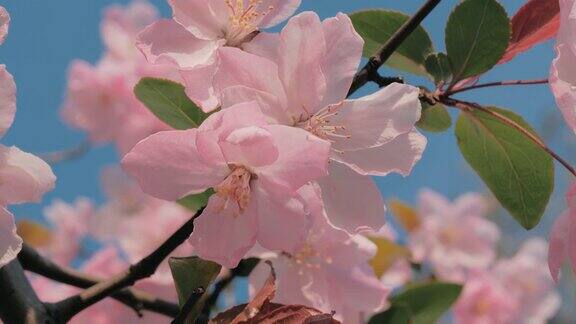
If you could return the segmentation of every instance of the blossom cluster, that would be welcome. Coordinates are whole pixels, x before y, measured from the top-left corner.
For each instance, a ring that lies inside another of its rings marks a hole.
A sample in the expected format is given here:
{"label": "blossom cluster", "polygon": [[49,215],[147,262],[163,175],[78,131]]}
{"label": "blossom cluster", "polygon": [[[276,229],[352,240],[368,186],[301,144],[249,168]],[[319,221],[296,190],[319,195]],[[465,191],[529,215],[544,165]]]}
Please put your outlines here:
{"label": "blossom cluster", "polygon": [[464,288],[454,308],[454,318],[456,323],[545,323],[555,316],[560,306],[560,296],[555,290],[554,282],[546,266],[547,252],[547,242],[540,238],[531,238],[524,243],[513,257],[498,257],[496,251],[501,232],[496,224],[487,218],[489,206],[487,199],[478,194],[464,194],[452,203],[433,191],[424,190],[419,194],[418,215],[421,223],[408,234],[408,245],[412,253],[412,261],[428,267],[436,278],[443,281],[463,283]]}

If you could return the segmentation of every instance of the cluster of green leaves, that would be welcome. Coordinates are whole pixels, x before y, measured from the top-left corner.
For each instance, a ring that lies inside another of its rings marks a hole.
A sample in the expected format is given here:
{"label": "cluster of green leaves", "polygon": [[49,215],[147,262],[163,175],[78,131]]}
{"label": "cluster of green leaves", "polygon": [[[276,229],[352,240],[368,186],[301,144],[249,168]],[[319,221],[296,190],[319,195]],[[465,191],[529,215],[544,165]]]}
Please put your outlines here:
{"label": "cluster of green leaves", "polygon": [[[478,174],[499,201],[524,228],[531,229],[539,223],[552,192],[554,181],[554,168],[551,156],[515,127],[497,117],[503,116],[538,136],[522,118],[513,112],[498,108],[488,108],[489,113],[472,109],[461,112],[455,127],[455,132],[460,150],[468,163]],[[418,27],[398,49],[386,64],[393,68],[427,77],[433,82],[439,93],[446,93],[476,79],[499,63],[509,46],[511,34],[510,20],[505,10],[497,0],[463,0],[452,11],[445,29],[445,41],[446,53],[436,52],[425,28]],[[351,19],[356,29],[365,41],[364,56],[369,57],[375,54],[409,17],[405,14],[387,10],[368,10],[352,14]],[[439,103],[433,106],[423,102],[422,116],[417,126],[426,132],[444,132],[451,128],[452,120],[444,105]]]}

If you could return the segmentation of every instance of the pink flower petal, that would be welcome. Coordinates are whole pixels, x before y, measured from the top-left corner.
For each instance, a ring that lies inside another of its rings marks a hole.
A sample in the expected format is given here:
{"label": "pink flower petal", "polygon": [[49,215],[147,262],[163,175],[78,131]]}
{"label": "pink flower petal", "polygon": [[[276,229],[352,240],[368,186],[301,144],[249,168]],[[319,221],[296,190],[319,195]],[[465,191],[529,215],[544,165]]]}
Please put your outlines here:
{"label": "pink flower petal", "polygon": [[202,65],[211,64],[214,62],[216,50],[222,45],[222,41],[203,40],[196,37],[179,24],[170,19],[164,19],[158,21],[144,29],[138,37],[137,45],[144,54],[149,62],[154,64],[165,63],[171,63],[183,68],[190,68]]}
{"label": "pink flower petal", "polygon": [[0,65],[0,138],[5,134],[12,124],[15,116],[16,110],[16,86],[14,80],[12,76],[6,69],[5,65]]}
{"label": "pink flower petal", "polygon": [[245,102],[228,108],[215,113],[205,120],[199,128],[196,143],[199,152],[202,156],[205,162],[211,164],[225,164],[225,160],[219,143],[227,138],[230,133],[237,129],[254,126],[263,126],[267,124],[266,118],[262,113],[257,102]]}
{"label": "pink flower petal", "polygon": [[223,201],[217,194],[211,197],[207,207],[201,216],[194,222],[195,228],[190,238],[190,243],[193,247],[196,254],[202,258],[216,262],[228,268],[234,268],[256,242],[258,223],[256,214],[253,210],[255,203],[252,203],[245,212],[241,214],[236,204]]}
{"label": "pink flower petal", "polygon": [[557,104],[566,122],[572,131],[576,132],[576,102],[576,91],[574,87],[576,84],[576,67],[573,63],[576,59],[576,55],[575,54],[567,43],[559,43],[556,48],[557,56],[552,63],[551,72],[549,82]]}
{"label": "pink flower petal", "polygon": [[334,138],[334,148],[339,150],[348,151],[364,149],[379,146],[411,131],[421,115],[421,107],[419,99],[419,88],[407,85],[394,83],[370,95],[356,100],[345,101],[340,105],[333,108],[339,114],[328,118],[330,125],[342,125],[347,128],[343,133],[349,134],[350,138]]}
{"label": "pink flower petal", "polygon": [[228,11],[224,4],[225,0],[168,0],[173,10],[174,19],[195,36],[202,39],[211,40],[219,38],[223,38],[228,22]]}
{"label": "pink flower petal", "polygon": [[263,177],[268,181],[288,190],[296,191],[305,184],[326,175],[328,164],[328,156],[330,148],[330,143],[316,137],[301,129],[282,125],[272,125],[263,127],[273,135],[279,153],[278,160],[274,164],[258,169],[257,174]]}
{"label": "pink flower petal", "polygon": [[17,235],[13,215],[3,207],[0,207],[0,268],[6,265],[16,258],[22,246],[22,239]]}
{"label": "pink flower petal", "polygon": [[291,124],[293,121],[284,109],[279,109],[283,106],[278,97],[272,94],[241,85],[228,87],[221,91],[220,96],[221,94],[222,107],[228,107],[237,103],[244,102],[248,102],[254,100],[258,102],[261,107],[262,113],[266,115],[270,121],[271,124]]}
{"label": "pink flower petal", "polygon": [[331,222],[337,227],[345,230],[352,234],[366,230],[371,230],[378,231],[385,223],[385,211],[384,202],[381,194],[371,177],[359,175],[348,167],[337,162],[332,162],[329,167],[329,175],[317,181],[322,189],[322,196],[326,210]]}
{"label": "pink flower petal", "polygon": [[125,170],[137,179],[145,192],[159,198],[167,200],[176,200],[190,194],[199,193],[220,183],[229,172],[223,161],[218,165],[209,165],[205,163],[196,146],[197,129],[182,131],[167,131],[154,134],[138,143],[122,160],[122,164]]}
{"label": "pink flower petal", "polygon": [[575,229],[573,212],[569,211],[566,211],[555,220],[550,233],[548,259],[548,263],[551,275],[556,283],[558,283],[560,271],[562,265],[568,256],[569,244],[571,244],[570,239],[572,235],[570,232]]}
{"label": "pink flower petal", "polygon": [[2,205],[23,203],[28,202],[38,202],[46,192],[50,191],[54,188],[56,177],[53,173],[49,165],[41,159],[31,154],[22,151],[15,147],[0,146],[0,180],[0,202]]}
{"label": "pink flower petal", "polygon": [[327,92],[322,102],[321,106],[326,106],[337,103],[345,99],[361,59],[363,49],[364,41],[354,29],[349,17],[339,12],[336,17],[327,19],[322,23],[326,40],[326,54],[322,62],[322,71],[326,79],[326,86]]}
{"label": "pink flower petal", "polygon": [[5,8],[1,6],[0,7],[0,45],[4,42],[7,36],[9,28],[10,22],[10,18],[9,14]]}
{"label": "pink flower petal", "polygon": [[278,77],[278,66],[273,62],[265,58],[252,54],[248,53],[236,48],[223,48],[218,52],[219,60],[219,65],[214,80],[216,87],[219,91],[234,86],[242,86],[268,93],[275,96],[281,105],[275,109],[282,109],[286,107],[286,97],[284,91],[283,85]]}
{"label": "pink flower petal", "polygon": [[224,157],[229,164],[233,164],[245,166],[251,168],[257,168],[272,164],[278,159],[278,149],[274,143],[274,139],[270,133],[263,128],[253,126],[240,128],[229,134],[220,144]]}
{"label": "pink flower petal", "polygon": [[271,8],[273,9],[259,22],[259,26],[262,28],[272,27],[289,18],[298,8],[300,6],[301,0],[263,0],[259,5],[257,11],[261,12],[265,12]]}
{"label": "pink flower petal", "polygon": [[281,39],[278,52],[282,53],[279,57],[279,73],[285,87],[291,108],[298,115],[308,112],[312,114],[322,108],[320,105],[326,93],[327,87],[327,82],[320,63],[326,54],[326,42],[321,21],[314,12],[304,12],[290,19],[280,35]]}
{"label": "pink flower petal", "polygon": [[216,63],[208,63],[208,64],[180,70],[180,75],[184,82],[187,96],[205,112],[210,112],[216,109],[220,104],[213,85],[213,80],[217,65]]}
{"label": "pink flower petal", "polygon": [[271,250],[280,251],[284,251],[288,253],[294,253],[301,244],[304,239],[309,227],[309,223],[304,206],[298,199],[288,193],[283,195],[275,195],[269,190],[262,183],[258,182],[253,189],[252,198],[256,207],[258,215],[258,241],[261,246]]}
{"label": "pink flower petal", "polygon": [[384,176],[392,172],[395,172],[405,176],[409,174],[414,166],[420,159],[426,146],[427,141],[425,137],[415,130],[411,132],[403,134],[388,142],[376,147],[354,151],[346,151],[342,153],[334,152],[331,158],[347,165],[360,174],[367,175]]}
{"label": "pink flower petal", "polygon": [[254,37],[251,41],[242,45],[242,49],[247,52],[253,54],[257,55],[276,62],[278,59],[278,48],[280,44],[280,35],[277,33],[273,33],[261,32]]}

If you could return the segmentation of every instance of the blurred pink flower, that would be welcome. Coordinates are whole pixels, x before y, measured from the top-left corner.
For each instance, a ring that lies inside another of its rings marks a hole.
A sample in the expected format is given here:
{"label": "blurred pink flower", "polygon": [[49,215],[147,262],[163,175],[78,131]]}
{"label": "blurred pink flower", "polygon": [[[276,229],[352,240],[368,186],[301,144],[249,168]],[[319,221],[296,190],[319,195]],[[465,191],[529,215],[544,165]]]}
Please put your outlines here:
{"label": "blurred pink flower", "polygon": [[212,187],[215,191],[203,213],[195,222],[196,227],[190,239],[195,251],[200,257],[218,262],[232,269],[257,241],[264,247],[273,250],[293,251],[304,236],[308,223],[305,207],[296,191],[306,183],[326,174],[330,144],[299,129],[277,125],[268,125],[256,102],[241,104],[213,114],[197,129],[161,132],[151,136],[137,144],[133,150],[124,157],[123,164],[126,171],[136,177],[144,191],[161,199],[175,200],[190,194],[200,193]]}
{"label": "blurred pink flower", "polygon": [[79,198],[72,204],[68,204],[60,200],[56,200],[49,206],[44,209],[44,215],[51,224],[53,234],[48,245],[42,247],[42,251],[46,253],[52,260],[61,265],[69,265],[72,261],[78,257],[82,247],[82,240],[88,233],[87,223],[93,217],[94,207],[90,200],[86,198]]}
{"label": "blurred pink flower", "polygon": [[551,275],[556,282],[558,283],[561,266],[567,258],[573,270],[576,270],[576,183],[573,183],[566,195],[567,204],[568,208],[555,220],[551,230],[549,242],[548,263]]}
{"label": "blurred pink flower", "polygon": [[490,324],[494,323],[503,324],[521,323],[519,322],[512,322],[518,312],[520,306],[512,293],[496,278],[487,272],[480,270],[476,270],[471,273],[454,308],[454,315],[455,323],[464,324]]}
{"label": "blurred pink flower", "polygon": [[[0,267],[4,266],[16,257],[21,248],[22,240],[16,233],[16,228],[13,215],[6,209],[7,205],[39,201],[46,192],[53,189],[56,178],[51,169],[43,160],[31,154],[22,151],[15,147],[8,147],[0,145],[0,192]],[[6,133],[13,123],[16,111],[16,86],[13,78],[4,65],[0,65],[0,139]],[[0,6],[0,45],[5,39],[8,32],[10,17],[4,7]]]}
{"label": "blurred pink flower", "polygon": [[487,203],[483,197],[477,194],[467,194],[460,197],[453,203],[449,202],[445,198],[430,190],[423,190],[419,196],[419,212],[422,224],[409,238],[409,246],[416,262],[429,262],[435,273],[440,279],[460,282],[466,279],[468,272],[473,269],[487,269],[495,259],[495,246],[500,236],[499,228],[492,222],[486,219]]}
{"label": "blurred pink flower", "polygon": [[[375,275],[367,262],[376,254],[376,247],[371,241],[360,235],[353,236],[334,227],[329,223],[322,205],[319,188],[309,184],[299,191],[305,200],[312,216],[313,224],[306,238],[295,253],[262,253],[259,257],[271,261],[277,275],[277,292],[273,301],[285,304],[304,304],[328,313],[335,311],[336,317],[346,323],[360,323],[374,313],[385,307],[389,290]],[[252,294],[265,282],[270,270],[265,263],[261,262],[249,277]]]}
{"label": "blurred pink flower", "polygon": [[407,176],[421,156],[427,140],[413,126],[420,119],[421,107],[418,97],[419,89],[408,85],[393,84],[371,95],[356,100],[345,100],[361,58],[363,41],[355,31],[349,18],[343,14],[321,21],[314,12],[304,12],[290,19],[280,34],[261,33],[245,46],[246,52],[236,48],[224,48],[219,51],[219,64],[214,83],[224,108],[232,104],[257,99],[270,122],[301,128],[332,143],[330,177],[319,180],[328,214],[334,224],[352,233],[364,230],[377,230],[384,225],[384,203],[380,193],[369,176],[384,176],[394,171]]}
{"label": "blurred pink flower", "polygon": [[[385,272],[381,278],[382,283],[391,290],[393,290],[401,287],[412,280],[413,276],[410,260],[405,258],[402,258],[393,263],[392,266]],[[397,234],[392,227],[387,223],[378,233],[374,234],[369,234],[372,236],[385,238],[393,242],[397,242]]]}
{"label": "blurred pink flower", "polygon": [[506,290],[513,295],[518,300],[519,310],[513,320],[514,323],[546,323],[553,318],[560,306],[561,302],[560,296],[555,290],[554,283],[546,266],[547,254],[547,242],[539,238],[533,238],[526,241],[514,257],[500,260],[496,263],[491,271],[503,284]]}
{"label": "blurred pink flower", "polygon": [[156,132],[171,128],[153,115],[133,94],[133,88],[142,77],[149,76],[165,78],[180,82],[180,77],[172,65],[153,65],[148,63],[135,45],[136,38],[141,29],[159,17],[156,9],[145,1],[135,0],[127,7],[112,6],[106,10],[101,28],[102,37],[107,50],[100,61],[94,66],[82,61],[74,61],[69,70],[67,95],[62,110],[63,119],[72,126],[88,133],[91,141],[96,143],[115,142],[121,154],[125,154],[140,140]]}
{"label": "blurred pink flower", "polygon": [[576,37],[574,33],[576,26],[576,1],[572,0],[560,0],[560,26],[557,37],[556,52],[557,56],[552,63],[549,80],[553,94],[566,122],[571,129],[576,133],[576,65],[573,64],[576,60]]}
{"label": "blurred pink flower", "polygon": [[219,105],[210,81],[213,76],[216,66],[216,53],[218,49],[225,46],[242,48],[247,42],[251,41],[261,28],[271,27],[288,18],[300,5],[301,0],[169,0],[173,13],[173,19],[160,20],[147,28],[139,37],[138,45],[150,63],[169,63],[176,64],[182,71],[182,75],[186,83],[187,94],[206,111],[211,111]]}
{"label": "blurred pink flower", "polygon": [[[136,181],[128,177],[119,167],[106,167],[102,174],[102,185],[108,199],[106,203],[90,218],[89,227],[90,232],[97,238],[105,242],[117,243],[130,262],[136,262],[143,258],[160,245],[184,223],[189,220],[193,213],[176,203],[158,199],[146,194],[141,190]],[[172,283],[171,274],[166,261],[164,261],[157,272],[157,281],[161,279],[165,282]],[[193,255],[190,245],[184,244],[174,251],[170,256],[188,256]]]}

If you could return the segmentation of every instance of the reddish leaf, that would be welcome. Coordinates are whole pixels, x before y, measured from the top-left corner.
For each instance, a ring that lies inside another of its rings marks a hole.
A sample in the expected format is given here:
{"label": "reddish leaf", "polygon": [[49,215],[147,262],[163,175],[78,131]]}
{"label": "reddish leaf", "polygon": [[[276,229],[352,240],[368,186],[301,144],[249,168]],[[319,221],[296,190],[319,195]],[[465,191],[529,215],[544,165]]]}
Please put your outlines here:
{"label": "reddish leaf", "polygon": [[270,262],[266,262],[271,266],[271,273],[264,285],[250,303],[236,306],[224,312],[219,314],[208,323],[213,324],[226,324],[230,323],[235,324],[271,324],[275,323],[286,324],[339,324],[341,323],[333,319],[333,314],[326,314],[316,309],[301,305],[283,305],[270,302],[276,293],[276,277],[275,272]]}
{"label": "reddish leaf", "polygon": [[538,44],[552,38],[557,34],[559,26],[559,0],[529,0],[514,16],[511,21],[512,25],[512,37],[508,48],[499,63],[500,64],[508,62],[518,54],[525,51]]}
{"label": "reddish leaf", "polygon": [[235,324],[245,322],[258,315],[261,310],[265,305],[270,303],[274,296],[276,291],[276,275],[271,263],[267,262],[270,265],[271,271],[270,275],[258,293],[239,315],[230,323]]}

